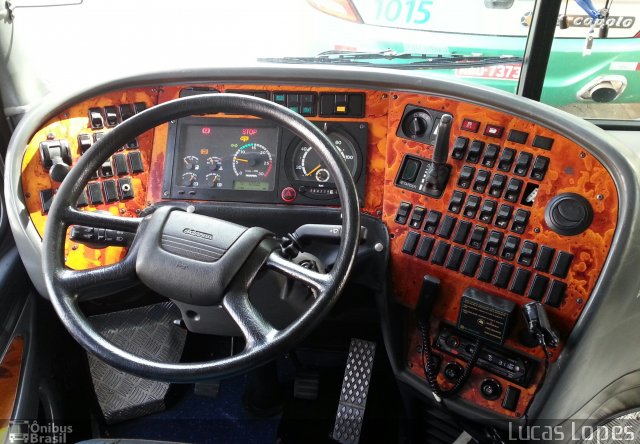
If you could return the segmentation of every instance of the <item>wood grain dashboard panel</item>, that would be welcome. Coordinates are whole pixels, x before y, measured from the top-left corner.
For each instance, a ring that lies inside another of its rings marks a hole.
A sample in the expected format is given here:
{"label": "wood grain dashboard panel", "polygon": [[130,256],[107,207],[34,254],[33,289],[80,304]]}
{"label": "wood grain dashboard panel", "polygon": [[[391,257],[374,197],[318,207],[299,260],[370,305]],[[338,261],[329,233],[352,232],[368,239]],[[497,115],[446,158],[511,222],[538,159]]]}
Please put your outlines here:
{"label": "wood grain dashboard panel", "polygon": [[0,361],[0,387],[3,387],[0,391],[0,438],[3,438],[3,431],[6,432],[13,410],[16,398],[16,395],[19,383],[22,364],[24,344],[24,338],[21,336],[16,336],[11,342],[7,351]]}
{"label": "wood grain dashboard panel", "polygon": [[[555,280],[566,289],[558,304],[546,304],[547,311],[561,338],[561,346],[552,351],[551,361],[555,360],[590,296],[601,272],[612,242],[618,214],[618,196],[612,177],[596,158],[571,140],[533,123],[493,109],[445,98],[397,91],[368,91],[346,88],[318,87],[299,85],[272,85],[202,84],[187,86],[208,87],[223,92],[229,90],[257,91],[363,92],[367,96],[364,118],[339,118],[311,117],[310,120],[360,121],[368,124],[368,158],[366,168],[366,190],[362,211],[382,220],[389,230],[393,298],[410,310],[415,307],[424,274],[434,275],[441,280],[441,293],[434,311],[434,332],[441,325],[455,325],[463,292],[469,286],[515,302],[519,307],[532,300],[526,296],[536,275],[551,285]],[[531,160],[543,155],[550,160],[543,180],[515,174],[512,169],[502,171],[495,165],[486,167],[482,163],[450,158],[451,174],[448,185],[441,198],[433,198],[396,186],[396,179],[406,154],[432,159],[433,146],[399,137],[396,133],[408,104],[447,113],[454,117],[451,136],[451,144],[459,137],[499,146],[500,152],[507,148],[531,155]],[[184,84],[119,91],[94,98],[73,106],[49,121],[35,134],[26,149],[23,162],[22,186],[29,214],[39,234],[43,235],[46,216],[42,211],[39,191],[58,188],[40,163],[38,145],[49,138],[69,140],[74,164],[79,156],[77,135],[109,130],[91,130],[88,117],[89,108],[141,102],[148,106],[178,98]],[[518,263],[516,258],[506,259],[432,233],[395,222],[401,201],[417,206],[478,226],[518,239],[520,248],[526,240],[553,249],[555,259],[561,251],[574,256],[567,277],[554,276],[549,269],[541,271]],[[511,291],[512,283],[503,288],[478,279],[477,272],[470,276],[460,273],[459,268],[433,264],[430,257],[422,258],[402,252],[407,236],[412,231],[421,239],[428,238],[463,250],[465,259],[471,251],[483,258],[491,257],[529,276],[522,293]],[[139,148],[122,152],[138,151],[142,156],[144,172],[130,174],[135,198],[106,204],[86,206],[87,211],[102,210],[133,217],[146,207],[164,200],[163,180],[168,129],[166,123],[139,137]],[[476,195],[482,203],[489,199],[530,213],[526,229],[521,233],[512,232],[509,225],[502,227],[449,211],[448,206],[454,191],[465,193],[464,203],[469,196]],[[593,209],[593,222],[587,230],[576,236],[562,236],[550,229],[545,221],[545,208],[552,198],[560,193],[576,193],[587,199]],[[476,191],[470,186],[457,186],[464,165],[474,167],[474,174],[484,169],[492,178],[499,174],[508,182],[512,179],[523,180],[523,187],[533,184],[537,194],[531,206],[524,205],[520,198],[513,202]],[[498,380],[503,387],[515,384],[479,368],[474,369],[471,380],[458,395],[465,401],[508,417],[518,417],[523,415],[534,396],[543,373],[540,364],[529,386],[522,388],[517,408],[509,410],[501,406],[502,398],[492,401],[485,399],[478,391],[479,382],[490,376]],[[68,267],[82,269],[118,262],[126,252],[122,247],[92,249],[80,243],[68,242],[65,250]],[[423,377],[420,354],[416,351],[421,342],[411,318],[406,323],[407,367],[418,376]],[[539,360],[543,357],[541,350],[523,345],[518,339],[524,328],[523,322],[517,313],[518,322],[505,344],[508,349]],[[531,144],[536,135],[554,140],[550,150],[535,147]],[[507,140],[512,129],[529,135],[523,144]],[[464,118],[479,123],[477,133],[461,129]],[[487,124],[504,129],[500,134],[485,135]],[[457,360],[453,355],[443,355],[446,361]],[[97,178],[95,182],[101,183],[111,178]],[[440,373],[439,380],[446,388],[447,384]],[[222,116],[231,119],[245,116]]]}

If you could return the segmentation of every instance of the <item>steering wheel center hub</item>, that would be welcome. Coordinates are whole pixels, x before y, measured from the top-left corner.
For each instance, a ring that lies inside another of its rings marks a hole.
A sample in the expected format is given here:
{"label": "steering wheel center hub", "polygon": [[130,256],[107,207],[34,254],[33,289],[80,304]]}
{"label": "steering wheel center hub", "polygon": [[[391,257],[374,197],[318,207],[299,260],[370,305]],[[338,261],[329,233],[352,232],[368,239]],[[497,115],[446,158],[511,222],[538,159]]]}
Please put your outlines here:
{"label": "steering wheel center hub", "polygon": [[170,207],[161,207],[152,214],[141,229],[139,236],[140,247],[136,262],[136,272],[140,280],[151,289],[174,300],[194,305],[206,306],[219,304],[228,286],[252,252],[260,242],[272,234],[261,228],[247,228],[236,224],[211,217],[186,212]]}

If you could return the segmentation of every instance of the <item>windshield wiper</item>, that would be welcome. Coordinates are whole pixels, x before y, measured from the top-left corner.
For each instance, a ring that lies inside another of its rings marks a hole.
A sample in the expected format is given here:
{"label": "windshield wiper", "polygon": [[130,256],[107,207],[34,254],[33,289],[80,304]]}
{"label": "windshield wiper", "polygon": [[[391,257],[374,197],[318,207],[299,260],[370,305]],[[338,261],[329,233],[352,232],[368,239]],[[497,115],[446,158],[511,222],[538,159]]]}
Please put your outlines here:
{"label": "windshield wiper", "polygon": [[393,51],[371,52],[343,51],[324,51],[316,56],[269,58],[259,58],[258,61],[274,63],[297,64],[331,64],[353,66],[384,67],[396,69],[453,69],[463,67],[486,66],[501,64],[518,64],[523,62],[522,57],[508,55],[498,56],[487,56],[452,54],[443,55],[439,54],[397,53]]}

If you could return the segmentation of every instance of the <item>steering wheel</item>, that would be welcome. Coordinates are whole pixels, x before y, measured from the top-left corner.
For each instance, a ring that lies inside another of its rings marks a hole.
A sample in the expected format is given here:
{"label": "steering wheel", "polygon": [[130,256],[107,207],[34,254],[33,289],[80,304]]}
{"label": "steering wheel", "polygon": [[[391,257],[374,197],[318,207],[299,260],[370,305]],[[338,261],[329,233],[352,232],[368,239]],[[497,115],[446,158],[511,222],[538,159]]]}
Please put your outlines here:
{"label": "steering wheel", "polygon": [[[47,291],[58,316],[73,337],[89,352],[116,368],[143,377],[172,382],[186,382],[230,376],[260,365],[295,345],[322,319],[337,300],[347,281],[357,252],[360,226],[358,199],[353,179],[343,159],[331,142],[316,126],[287,108],[259,98],[230,94],[207,94],[173,100],[150,108],[128,119],[113,129],[86,151],[61,184],[48,214],[42,246],[42,261]],[[258,227],[247,228],[227,221],[163,206],[144,218],[121,217],[96,211],[79,211],[75,204],[94,171],[120,147],[140,134],[170,120],[201,114],[214,114],[219,112],[250,115],[271,120],[307,142],[316,150],[333,175],[341,203],[342,235],[335,263],[328,273],[317,272],[292,262],[282,256],[273,233]],[[223,306],[245,337],[245,350],[233,356],[213,361],[191,363],[163,363],[136,356],[110,343],[98,333],[79,308],[79,302],[100,290],[130,284],[138,281],[171,300],[204,307]],[[274,270],[310,288],[315,298],[308,309],[284,329],[276,330],[257,310],[249,300],[248,291],[257,274],[264,268]],[[135,238],[124,259],[115,264],[77,272],[64,265],[64,246],[68,227],[73,224],[134,232]],[[198,255],[185,246],[199,242],[206,254]]]}

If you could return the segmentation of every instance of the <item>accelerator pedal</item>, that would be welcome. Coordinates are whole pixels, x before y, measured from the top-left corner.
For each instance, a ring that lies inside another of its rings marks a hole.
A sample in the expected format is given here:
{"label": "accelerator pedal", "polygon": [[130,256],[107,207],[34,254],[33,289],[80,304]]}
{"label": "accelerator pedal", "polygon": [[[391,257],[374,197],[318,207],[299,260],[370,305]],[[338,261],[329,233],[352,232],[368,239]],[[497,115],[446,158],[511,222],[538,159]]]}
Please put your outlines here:
{"label": "accelerator pedal", "polygon": [[374,360],[376,347],[375,343],[354,338],[351,341],[344,375],[332,438],[342,444],[358,444],[360,437]]}
{"label": "accelerator pedal", "polygon": [[[179,310],[169,301],[159,304],[93,316],[89,319],[99,333],[110,342],[135,355],[160,362],[174,363],[179,361],[186,339],[186,331],[172,322],[181,317]],[[112,424],[166,410],[165,400],[169,387],[168,383],[149,380],[126,373],[111,367],[92,355],[88,354],[89,367],[97,399],[107,424]]]}

